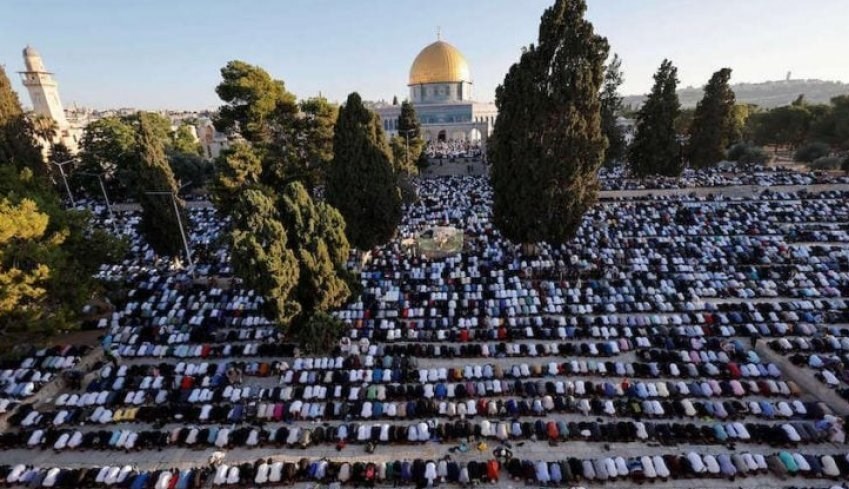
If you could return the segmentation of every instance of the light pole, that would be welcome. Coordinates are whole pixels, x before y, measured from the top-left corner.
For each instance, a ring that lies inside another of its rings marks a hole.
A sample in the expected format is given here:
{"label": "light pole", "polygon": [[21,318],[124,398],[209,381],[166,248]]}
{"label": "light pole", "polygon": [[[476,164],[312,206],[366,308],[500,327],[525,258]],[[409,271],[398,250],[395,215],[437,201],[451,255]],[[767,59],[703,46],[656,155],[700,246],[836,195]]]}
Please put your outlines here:
{"label": "light pole", "polygon": [[96,177],[98,180],[107,208],[110,219],[114,220],[114,216],[111,204],[107,194],[105,186],[101,174],[86,172],[78,172],[78,174],[91,177]]}
{"label": "light pole", "polygon": [[182,220],[179,210],[176,196],[174,191],[149,191],[144,194],[151,195],[168,195],[172,198],[173,208],[176,216],[188,263],[193,276],[195,275],[194,263]]}
{"label": "light pole", "polygon": [[413,129],[409,129],[405,130],[398,130],[399,134],[404,132],[406,139],[406,150],[405,154],[406,160],[406,165],[408,169],[409,167],[409,136],[411,132],[415,132],[417,130]]}
{"label": "light pole", "polygon": [[52,162],[59,167],[61,176],[63,180],[72,208],[75,207],[75,202],[69,185],[67,179],[66,175],[64,171],[64,165],[74,162],[76,160],[72,159],[61,162]]}

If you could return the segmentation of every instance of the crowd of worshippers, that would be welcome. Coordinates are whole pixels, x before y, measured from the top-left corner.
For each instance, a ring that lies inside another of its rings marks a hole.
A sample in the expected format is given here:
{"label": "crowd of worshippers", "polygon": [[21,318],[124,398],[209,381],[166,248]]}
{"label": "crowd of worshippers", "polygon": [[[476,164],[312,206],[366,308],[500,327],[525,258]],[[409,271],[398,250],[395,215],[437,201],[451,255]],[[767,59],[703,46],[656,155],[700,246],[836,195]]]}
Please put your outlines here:
{"label": "crowd of worshippers", "polygon": [[448,140],[440,141],[436,140],[428,141],[424,150],[428,157],[432,159],[480,158],[482,155],[482,148],[479,141],[452,140]]}
{"label": "crowd of worshippers", "polygon": [[100,466],[87,468],[38,467],[24,464],[0,466],[0,476],[7,484],[20,486],[69,488],[86,487],[125,487],[131,489],[182,489],[227,486],[270,486],[309,481],[372,487],[376,484],[413,485],[420,487],[432,487],[442,484],[458,484],[464,487],[480,483],[497,483],[503,480],[535,485],[556,486],[624,480],[640,483],[678,479],[694,479],[713,478],[730,480],[771,474],[781,479],[792,477],[815,477],[840,481],[849,476],[849,456],[838,454],[810,454],[783,450],[775,453],[756,453],[748,452],[713,455],[690,451],[682,454],[647,455],[630,457],[614,456],[586,459],[572,457],[551,461],[523,459],[511,456],[490,458],[484,461],[456,462],[450,455],[440,459],[408,459],[385,462],[338,462],[325,459],[300,458],[297,462],[262,459],[251,462],[228,464],[225,457],[214,458],[208,466],[182,469],[141,470],[131,465]]}
{"label": "crowd of worshippers", "polygon": [[[815,377],[837,393],[844,399],[849,401],[849,338],[830,335],[823,338],[799,336],[778,338],[769,342],[769,346],[774,350],[788,356],[789,360],[795,365],[812,369],[815,373]],[[848,330],[842,328],[843,333]]]}
{"label": "crowd of worshippers", "polygon": [[66,373],[70,373],[80,360],[91,348],[90,346],[58,345],[46,348],[29,347],[24,351],[18,350],[14,352],[11,357],[0,360],[0,415],[13,411],[22,401],[36,394],[43,386]]}
{"label": "crowd of worshippers", "polygon": [[599,178],[602,190],[682,189],[704,187],[727,187],[743,185],[766,187],[781,185],[802,185],[836,183],[849,183],[849,177],[819,172],[803,172],[775,167],[756,166],[752,168],[741,168],[734,165],[720,165],[714,168],[695,170],[687,167],[679,177],[650,176],[641,178],[633,177],[625,166],[618,165],[611,167],[603,167],[599,172]]}
{"label": "crowd of worshippers", "polygon": [[[5,414],[11,429],[0,435],[0,449],[140,451],[172,447],[229,449],[259,447],[364,446],[383,450],[400,444],[523,443],[616,442],[713,445],[744,443],[763,453],[685,454],[544,461],[507,458],[467,462],[415,460],[376,464],[306,460],[292,465],[273,461],[145,472],[130,466],[85,469],[37,468],[21,465],[0,468],[8,483],[52,487],[194,487],[198,484],[261,484],[298,480],[429,485],[515,478],[536,484],[555,485],[624,478],[635,481],[680,478],[807,475],[820,478],[849,477],[843,419],[810,397],[754,349],[761,341],[811,368],[833,374],[837,391],[848,384],[836,366],[849,334],[840,324],[849,322],[849,249],[831,245],[843,228],[811,228],[819,222],[849,222],[846,193],[765,193],[752,200],[681,196],[603,201],[589,210],[575,240],[563,246],[537,245],[532,256],[503,239],[491,222],[491,189],[485,177],[453,177],[417,181],[419,200],[406,206],[398,238],[374,251],[361,271],[363,293],[333,313],[350,326],[346,337],[326,356],[303,356],[262,313],[263,299],[236,281],[220,286],[214,280],[233,275],[222,233],[226,225],[211,209],[190,209],[192,247],[202,281],[150,249],[137,233],[138,212],[120,212],[100,224],[129,236],[132,250],[121,265],[102,267],[99,277],[121,283],[129,291],[112,313],[89,324],[100,329],[107,357],[78,385],[71,385],[45,403],[16,405]],[[464,231],[463,254],[435,260],[422,259],[401,243],[434,226],[452,226]],[[59,350],[9,365],[4,379],[17,377],[17,369],[44,369]]]}

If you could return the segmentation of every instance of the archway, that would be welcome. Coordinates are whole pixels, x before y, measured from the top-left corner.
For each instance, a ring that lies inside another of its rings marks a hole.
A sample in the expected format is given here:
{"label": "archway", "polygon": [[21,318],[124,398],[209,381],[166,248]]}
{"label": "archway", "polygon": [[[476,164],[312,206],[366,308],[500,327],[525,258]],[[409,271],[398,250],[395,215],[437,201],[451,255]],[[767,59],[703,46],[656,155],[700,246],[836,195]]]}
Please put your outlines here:
{"label": "archway", "polygon": [[444,142],[447,140],[446,131],[444,130],[440,130],[437,137],[437,141],[440,142]]}
{"label": "archway", "polygon": [[476,128],[474,128],[469,131],[468,140],[471,142],[480,142],[482,136],[481,131]]}

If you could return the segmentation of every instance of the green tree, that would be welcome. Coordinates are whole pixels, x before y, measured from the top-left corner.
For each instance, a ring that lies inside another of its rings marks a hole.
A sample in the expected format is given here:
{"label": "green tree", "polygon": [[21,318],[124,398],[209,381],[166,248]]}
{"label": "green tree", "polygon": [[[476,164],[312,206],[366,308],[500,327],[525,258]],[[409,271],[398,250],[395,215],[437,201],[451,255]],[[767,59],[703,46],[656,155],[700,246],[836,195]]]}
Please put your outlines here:
{"label": "green tree", "polygon": [[[135,130],[131,124],[119,117],[106,117],[95,121],[88,124],[80,142],[80,151],[78,155],[80,161],[79,170],[83,172],[103,175],[103,179],[108,186],[111,194],[127,196],[131,177],[129,171],[131,166],[128,160],[135,144]],[[84,187],[90,195],[98,195],[100,191],[97,181],[91,178],[78,175],[72,175],[72,179],[75,183],[75,187]]]}
{"label": "green tree", "polygon": [[308,315],[316,311],[325,311],[338,306],[347,298],[350,292],[340,273],[348,257],[349,245],[344,236],[345,223],[338,211],[324,203],[315,204],[301,183],[293,182],[286,187],[279,199],[278,210],[283,224],[290,234],[289,248],[295,253],[299,267],[299,280],[295,292],[295,296],[303,311]]}
{"label": "green tree", "polygon": [[794,160],[798,162],[803,162],[810,163],[822,157],[828,156],[832,150],[828,144],[820,142],[813,142],[800,147],[794,154]]}
{"label": "green tree", "polygon": [[352,93],[348,97],[345,105],[340,108],[334,138],[334,159],[328,169],[326,191],[328,202],[339,210],[347,223],[346,233],[351,244],[362,250],[368,250],[375,246],[388,242],[394,234],[401,219],[401,198],[387,142],[378,117],[364,106],[358,93]]}
{"label": "green tree", "polygon": [[291,322],[302,310],[292,293],[299,282],[299,269],[297,259],[293,251],[288,248],[288,235],[278,215],[274,199],[258,188],[250,188],[241,193],[234,209],[234,229],[231,234],[232,242],[232,262],[236,275],[244,280],[247,286],[262,294],[266,311],[285,332],[288,328]]}
{"label": "green tree", "polygon": [[676,134],[680,137],[689,137],[694,115],[695,109],[691,108],[683,108],[678,112],[678,116],[675,118],[674,127]]}
{"label": "green tree", "polygon": [[829,105],[808,106],[808,109],[811,113],[811,131],[808,139],[822,141],[826,142],[833,147],[838,149],[845,150],[849,149],[849,95],[845,95],[832,98]]}
{"label": "green tree", "polygon": [[47,227],[49,219],[47,214],[40,212],[36,203],[29,199],[23,199],[15,205],[5,197],[0,202],[0,325],[7,329],[10,317],[21,319],[41,315],[42,301],[46,294],[46,284],[51,272],[47,265],[26,258],[33,256],[53,254],[65,238],[60,234],[47,234]]}
{"label": "green tree", "polygon": [[33,171],[36,175],[43,176],[47,175],[49,171],[45,164],[39,147],[35,142],[35,133],[31,123],[22,111],[17,94],[12,90],[10,82],[3,68],[0,64],[0,164],[9,164],[18,170],[28,168]]}
{"label": "green tree", "polygon": [[254,144],[269,144],[280,137],[281,130],[280,123],[284,120],[288,122],[299,111],[295,96],[287,91],[283,82],[274,79],[262,68],[240,61],[230,61],[221,71],[222,81],[216,88],[216,92],[225,104],[221,106],[214,120],[214,124],[217,130],[222,132],[237,133]]}
{"label": "green tree", "polygon": [[421,128],[414,107],[410,102],[405,100],[401,105],[401,111],[397,121],[398,134],[391,139],[390,144],[392,151],[396,172],[410,175],[418,173],[417,163],[424,148],[424,142],[421,136]]}
{"label": "green tree", "polygon": [[295,129],[298,133],[298,137],[290,138],[300,142],[302,152],[297,160],[300,164],[296,165],[290,172],[297,179],[302,181],[308,189],[312,189],[324,182],[324,174],[333,157],[333,138],[336,121],[338,114],[338,106],[331,103],[324,97],[316,97],[305,100],[300,103],[301,116],[296,121]]}
{"label": "green tree", "polygon": [[559,0],[542,15],[537,46],[530,45],[510,69],[496,93],[496,103],[499,113],[489,147],[494,195],[494,223],[508,239],[525,244],[547,241],[556,244],[565,243],[576,232],[586,211],[596,200],[598,186],[597,171],[603,161],[606,142],[602,132],[599,95],[603,81],[608,48],[606,39],[594,33],[592,24],[584,18],[587,6],[583,0]]}
{"label": "green tree", "polygon": [[[177,256],[184,250],[179,222],[174,206],[175,198],[177,203],[177,212],[180,212],[183,226],[188,226],[189,222],[185,215],[183,201],[177,198],[178,189],[171,169],[164,152],[162,140],[155,132],[154,123],[144,114],[139,114],[135,146],[132,151],[132,175],[130,188],[142,206],[142,218],[138,228],[156,253],[169,256]],[[149,192],[164,192],[167,194],[150,194]]]}
{"label": "green tree", "polygon": [[58,131],[58,125],[51,117],[37,114],[30,114],[30,119],[34,135],[47,144],[51,144]]}
{"label": "green tree", "polygon": [[173,152],[193,155],[198,156],[202,156],[202,147],[192,131],[191,126],[187,124],[181,124],[175,131],[171,132],[169,152]]}
{"label": "green tree", "polygon": [[[123,258],[123,243],[102,231],[92,229],[88,212],[62,210],[60,200],[45,173],[36,176],[34,172],[44,167],[41,153],[34,141],[33,129],[24,118],[17,98],[0,67],[0,330],[6,333],[22,334],[23,341],[32,341],[34,334],[46,334],[61,328],[78,327],[77,319],[84,304],[101,290],[93,276],[101,265]],[[60,157],[61,145],[55,145],[54,157]],[[14,338],[8,338],[7,346],[15,343]]]}
{"label": "green tree", "polygon": [[785,146],[796,149],[808,140],[812,121],[812,114],[808,106],[791,105],[779,107],[766,111],[753,114],[747,119],[747,133],[751,133],[753,141],[757,144],[766,145]]}
{"label": "green tree", "polygon": [[248,188],[259,184],[262,171],[262,162],[246,142],[237,142],[222,152],[216,161],[216,169],[215,176],[212,186],[212,196],[217,208],[226,215],[231,214],[233,207],[241,194]]}
{"label": "green tree", "polygon": [[179,183],[181,187],[191,189],[204,187],[207,182],[213,175],[213,166],[211,162],[203,158],[196,153],[172,152],[168,152],[168,161],[175,178]]}
{"label": "green tree", "polygon": [[676,121],[679,117],[680,105],[677,93],[677,68],[668,60],[664,60],[654,76],[654,84],[650,93],[637,115],[635,138],[630,147],[629,160],[632,173],[636,176],[643,177],[654,174],[669,176],[679,176],[683,168],[676,128]]}
{"label": "green tree", "polygon": [[735,95],[729,84],[732,69],[724,68],[713,74],[705,88],[702,100],[698,103],[695,111],[688,144],[687,151],[690,164],[697,168],[706,168],[714,165],[724,158],[727,147],[734,141],[736,124],[734,109],[735,105]]}
{"label": "green tree", "polygon": [[734,161],[743,166],[748,167],[754,165],[761,165],[767,162],[769,157],[765,150],[763,148],[745,143],[739,143],[732,146],[729,150],[726,159],[730,161]]}
{"label": "green tree", "polygon": [[616,122],[621,113],[623,105],[623,99],[618,90],[624,81],[624,77],[621,68],[621,59],[615,53],[613,58],[606,67],[605,72],[604,82],[600,96],[601,112],[601,124],[603,133],[607,139],[608,144],[605,154],[605,165],[609,166],[623,158],[626,148],[625,139],[622,129]]}

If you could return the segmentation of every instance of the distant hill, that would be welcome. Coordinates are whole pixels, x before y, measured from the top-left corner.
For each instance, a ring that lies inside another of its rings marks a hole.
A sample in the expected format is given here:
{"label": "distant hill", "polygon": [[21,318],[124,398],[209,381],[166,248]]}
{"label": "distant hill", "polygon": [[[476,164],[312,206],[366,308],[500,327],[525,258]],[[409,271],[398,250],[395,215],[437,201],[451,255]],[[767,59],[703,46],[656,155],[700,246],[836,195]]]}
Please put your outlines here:
{"label": "distant hill", "polygon": [[[838,95],[849,95],[849,84],[835,81],[791,79],[792,80],[772,81],[756,83],[740,83],[732,85],[738,103],[748,103],[755,104],[763,108],[771,108],[791,104],[800,94],[804,94],[807,103],[828,103],[831,98]],[[678,90],[679,99],[683,108],[695,107],[698,101],[702,98],[703,88],[686,87]],[[646,95],[631,95],[624,97],[624,103],[635,108],[640,107]]]}

